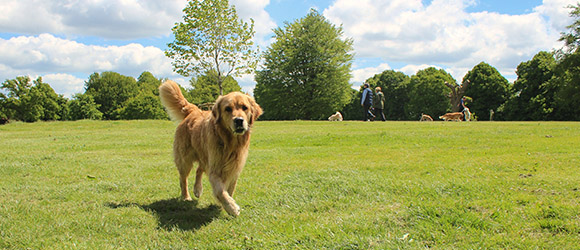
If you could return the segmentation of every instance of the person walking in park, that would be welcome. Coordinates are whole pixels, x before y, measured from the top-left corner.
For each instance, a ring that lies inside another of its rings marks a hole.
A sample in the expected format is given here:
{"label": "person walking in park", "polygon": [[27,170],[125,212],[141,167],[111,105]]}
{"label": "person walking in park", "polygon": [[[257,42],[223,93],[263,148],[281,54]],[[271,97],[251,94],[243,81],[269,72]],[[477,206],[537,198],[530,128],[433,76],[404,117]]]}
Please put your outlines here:
{"label": "person walking in park", "polygon": [[387,121],[383,112],[384,108],[384,95],[382,92],[380,87],[376,87],[375,90],[375,95],[373,99],[374,101],[373,103],[374,115],[379,117],[381,120],[382,121]]}
{"label": "person walking in park", "polygon": [[364,120],[362,121],[368,121],[373,120],[375,116],[372,114],[371,110],[370,110],[373,105],[373,94],[371,89],[370,91],[370,86],[368,83],[364,83],[363,87],[363,91],[361,101],[361,105],[363,108],[364,116]]}
{"label": "person walking in park", "polygon": [[466,121],[465,112],[464,113],[465,109],[469,110],[468,109],[465,102],[466,102],[467,98],[464,96],[463,96],[460,101],[459,109],[459,113],[460,112],[464,114],[462,119],[460,120],[465,121]]}

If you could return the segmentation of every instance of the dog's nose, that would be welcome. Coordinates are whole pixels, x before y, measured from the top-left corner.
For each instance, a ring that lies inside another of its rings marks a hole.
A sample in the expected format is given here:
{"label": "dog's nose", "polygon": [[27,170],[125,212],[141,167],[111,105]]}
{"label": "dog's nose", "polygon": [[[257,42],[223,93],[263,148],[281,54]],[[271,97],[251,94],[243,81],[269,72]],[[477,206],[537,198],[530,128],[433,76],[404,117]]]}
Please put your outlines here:
{"label": "dog's nose", "polygon": [[243,125],[244,119],[239,117],[235,117],[237,118],[234,118],[234,125],[237,127],[243,127]]}

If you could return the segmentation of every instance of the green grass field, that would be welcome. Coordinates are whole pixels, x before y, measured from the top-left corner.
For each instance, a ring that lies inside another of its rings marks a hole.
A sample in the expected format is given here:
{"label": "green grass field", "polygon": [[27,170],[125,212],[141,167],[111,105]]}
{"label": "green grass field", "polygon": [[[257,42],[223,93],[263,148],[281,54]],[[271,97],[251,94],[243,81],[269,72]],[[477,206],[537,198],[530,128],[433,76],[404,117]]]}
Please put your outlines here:
{"label": "green grass field", "polygon": [[449,249],[503,248],[508,249],[576,249],[580,240],[580,123],[564,122],[373,122],[312,122],[308,121],[274,122],[260,121],[255,124],[248,161],[238,183],[235,199],[242,208],[240,216],[234,219],[219,208],[209,192],[209,183],[205,177],[206,193],[196,202],[179,201],[178,175],[172,161],[172,143],[175,124],[168,121],[77,121],[79,122],[13,123],[0,127],[0,248],[15,249],[396,249],[436,248]]}

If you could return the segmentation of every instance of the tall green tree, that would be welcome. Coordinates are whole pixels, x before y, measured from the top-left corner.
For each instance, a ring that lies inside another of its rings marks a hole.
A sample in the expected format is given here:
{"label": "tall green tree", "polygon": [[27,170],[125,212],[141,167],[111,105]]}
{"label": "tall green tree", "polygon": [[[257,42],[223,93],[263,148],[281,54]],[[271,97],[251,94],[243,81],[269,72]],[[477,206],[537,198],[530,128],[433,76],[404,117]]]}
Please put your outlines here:
{"label": "tall green tree", "polygon": [[122,108],[124,103],[131,98],[137,96],[140,92],[139,86],[133,77],[125,76],[115,72],[103,72],[102,74],[96,73],[91,75],[85,85],[86,90],[85,93],[93,96],[95,103],[99,105],[99,110],[103,115],[103,119],[110,120],[122,119],[119,113]]}
{"label": "tall green tree", "polygon": [[315,10],[311,10],[306,16],[292,23],[286,23],[285,27],[274,29],[275,40],[264,54],[264,69],[256,73],[256,86],[254,93],[257,101],[264,110],[264,119],[325,119],[330,115],[348,104],[352,96],[349,82],[350,78],[350,70],[353,58],[353,43],[352,39],[341,39],[343,35],[343,29],[332,24]]}
{"label": "tall green tree", "polygon": [[489,120],[490,116],[490,110],[497,111],[499,107],[507,101],[510,95],[510,86],[508,80],[500,74],[498,70],[485,62],[481,62],[464,76],[463,82],[470,81],[465,91],[465,95],[471,97],[472,101],[468,106],[471,112],[476,114],[479,120]]}
{"label": "tall green tree", "polygon": [[254,21],[251,19],[249,24],[238,18],[235,7],[230,5],[228,0],[190,0],[184,10],[183,22],[176,23],[172,30],[176,40],[168,45],[169,49],[165,51],[166,56],[174,60],[173,65],[175,71],[181,75],[188,77],[192,74],[199,74],[213,70],[217,73],[216,78],[219,88],[219,94],[223,96],[223,81],[229,76],[236,76],[253,72],[258,64],[258,53],[254,46],[252,39],[255,33],[254,28]]}
{"label": "tall green tree", "polygon": [[409,85],[409,101],[405,109],[409,119],[414,120],[420,119],[422,113],[435,117],[442,115],[447,112],[451,111],[451,105],[448,96],[449,90],[445,83],[446,82],[456,82],[452,76],[444,70],[431,67],[429,68],[418,71],[416,75],[412,76]]}
{"label": "tall green tree", "polygon": [[548,52],[542,51],[535,55],[532,60],[520,63],[517,68],[516,73],[518,77],[511,90],[513,94],[506,102],[501,111],[500,116],[507,120],[548,120],[553,119],[554,106],[554,95],[556,91],[556,86],[553,78],[557,64],[553,54]]}
{"label": "tall green tree", "polygon": [[[384,114],[388,120],[408,120],[412,117],[408,117],[405,111],[405,104],[409,102],[409,89],[410,77],[403,73],[392,70],[386,70],[381,73],[374,76],[365,81],[370,84],[373,90],[377,87],[381,88],[385,98]],[[358,105],[360,107],[360,100]]]}
{"label": "tall green tree", "polygon": [[[215,101],[219,96],[219,84],[216,80],[217,71],[211,70],[202,75],[200,75],[196,78],[192,78],[190,82],[192,87],[189,93],[191,97],[191,102],[197,104],[211,103]],[[231,76],[227,76],[222,83],[223,90],[223,94],[237,91],[241,91],[241,88],[236,80]]]}

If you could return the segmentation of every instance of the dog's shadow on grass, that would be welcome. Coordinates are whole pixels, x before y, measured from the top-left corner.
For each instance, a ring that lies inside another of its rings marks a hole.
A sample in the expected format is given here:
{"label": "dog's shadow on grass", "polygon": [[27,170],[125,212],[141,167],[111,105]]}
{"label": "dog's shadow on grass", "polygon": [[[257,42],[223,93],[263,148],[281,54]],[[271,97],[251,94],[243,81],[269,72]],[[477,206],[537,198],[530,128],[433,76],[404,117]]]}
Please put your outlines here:
{"label": "dog's shadow on grass", "polygon": [[136,206],[158,217],[158,222],[159,228],[169,231],[177,229],[175,228],[186,231],[195,231],[210,223],[219,216],[221,212],[221,208],[216,205],[211,205],[206,207],[200,208],[197,201],[184,201],[175,197],[174,199],[170,199],[157,201],[150,204],[122,203],[121,204],[112,202],[105,204],[108,208],[116,209],[124,207],[131,207]]}

